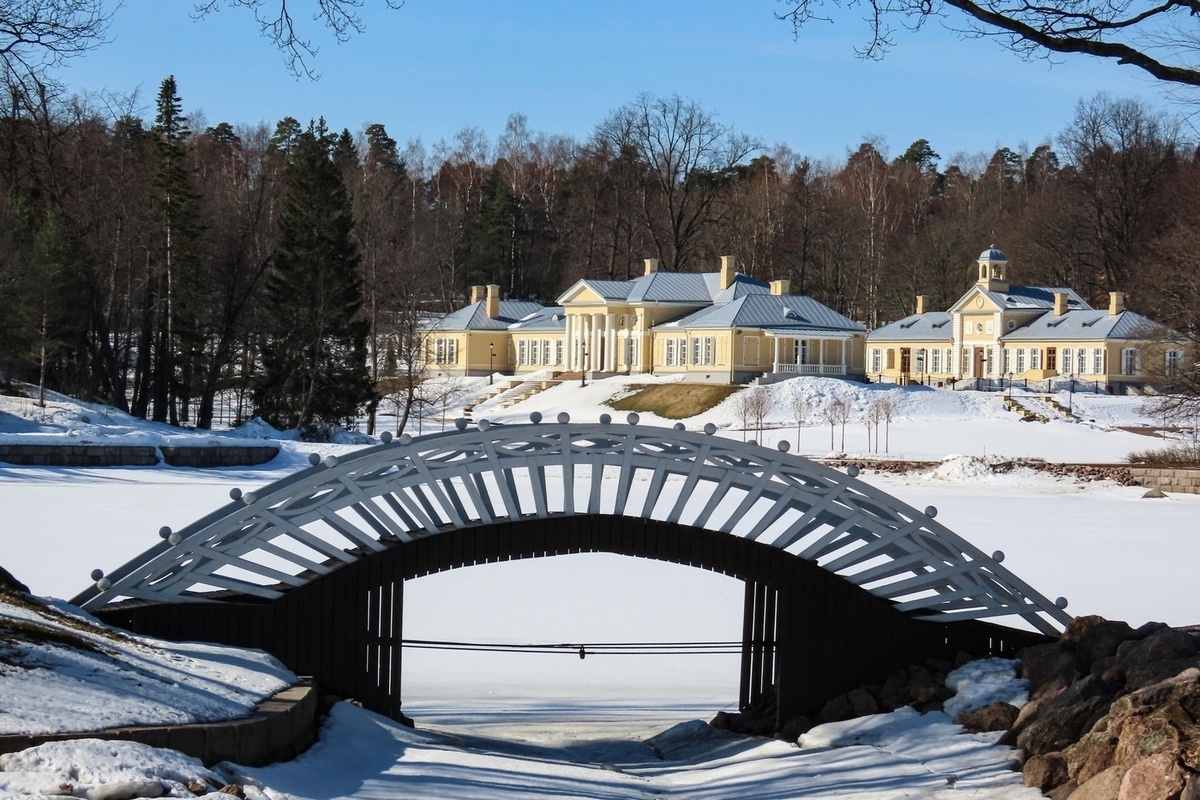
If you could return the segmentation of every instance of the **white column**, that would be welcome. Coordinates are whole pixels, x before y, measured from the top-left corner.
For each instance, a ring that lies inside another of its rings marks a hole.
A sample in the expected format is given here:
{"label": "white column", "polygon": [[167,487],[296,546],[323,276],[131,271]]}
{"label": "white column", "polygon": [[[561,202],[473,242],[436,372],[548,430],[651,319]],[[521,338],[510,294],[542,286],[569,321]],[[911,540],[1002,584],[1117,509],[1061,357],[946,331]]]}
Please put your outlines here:
{"label": "white column", "polygon": [[590,317],[591,328],[590,333],[590,340],[588,348],[589,355],[588,364],[592,371],[599,371],[603,369],[603,365],[599,360],[601,356],[602,314],[592,314]]}
{"label": "white column", "polygon": [[774,337],[774,347],[773,372],[779,372],[780,354],[781,340],[778,336]]}
{"label": "white column", "polygon": [[564,370],[569,371],[573,370],[574,352],[575,348],[573,326],[573,316],[568,314],[565,318],[564,343]]}
{"label": "white column", "polygon": [[605,351],[605,371],[610,372],[615,372],[617,363],[616,344],[617,340],[613,314],[609,313],[604,316],[606,344]]}

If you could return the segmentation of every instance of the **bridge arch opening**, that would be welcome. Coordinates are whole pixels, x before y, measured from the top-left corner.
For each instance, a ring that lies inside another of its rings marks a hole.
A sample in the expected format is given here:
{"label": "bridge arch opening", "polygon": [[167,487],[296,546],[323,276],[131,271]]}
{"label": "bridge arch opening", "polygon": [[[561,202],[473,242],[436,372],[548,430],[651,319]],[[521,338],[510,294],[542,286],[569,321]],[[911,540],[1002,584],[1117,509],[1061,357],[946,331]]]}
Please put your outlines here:
{"label": "bridge arch opening", "polygon": [[[499,709],[507,705],[528,706],[531,694],[538,698],[537,705],[594,716],[598,706],[628,712],[661,714],[673,710],[680,720],[725,709],[737,710],[743,587],[735,578],[665,562],[601,553],[578,553],[467,567],[406,581],[402,689],[405,713],[420,723],[474,709]],[[477,643],[560,644],[568,646],[528,652],[427,649],[409,644],[416,639]],[[727,642],[722,648],[600,648],[593,645],[670,644]],[[461,598],[468,596],[485,600],[464,608]],[[586,645],[586,658],[577,658],[577,645]]]}

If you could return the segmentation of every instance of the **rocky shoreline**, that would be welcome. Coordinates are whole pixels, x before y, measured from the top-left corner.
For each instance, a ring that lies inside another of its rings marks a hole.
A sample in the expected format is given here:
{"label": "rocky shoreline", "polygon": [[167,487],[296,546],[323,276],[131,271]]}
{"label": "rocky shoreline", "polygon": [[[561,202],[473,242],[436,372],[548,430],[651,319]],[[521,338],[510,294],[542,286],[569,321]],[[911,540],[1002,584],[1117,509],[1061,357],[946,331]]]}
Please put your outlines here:
{"label": "rocky shoreline", "polygon": [[[1022,708],[1001,701],[957,714],[955,721],[970,732],[1005,731],[998,743],[1015,747],[1014,764],[1022,771],[1025,784],[1056,800],[1200,800],[1200,628],[1172,628],[1162,623],[1148,623],[1136,629],[1123,622],[1089,616],[1075,618],[1058,641],[1027,648],[1019,654],[1020,676],[1028,682],[1029,700]],[[946,674],[973,659],[962,653],[952,662],[937,659],[902,670],[877,683],[864,685],[828,701],[815,719],[801,717],[789,721],[776,737],[793,742],[814,725],[892,711],[907,705],[923,713],[942,710],[954,691],[946,687]],[[748,734],[771,735],[775,724],[773,697],[769,694],[754,706],[736,714],[718,713],[713,726]]]}

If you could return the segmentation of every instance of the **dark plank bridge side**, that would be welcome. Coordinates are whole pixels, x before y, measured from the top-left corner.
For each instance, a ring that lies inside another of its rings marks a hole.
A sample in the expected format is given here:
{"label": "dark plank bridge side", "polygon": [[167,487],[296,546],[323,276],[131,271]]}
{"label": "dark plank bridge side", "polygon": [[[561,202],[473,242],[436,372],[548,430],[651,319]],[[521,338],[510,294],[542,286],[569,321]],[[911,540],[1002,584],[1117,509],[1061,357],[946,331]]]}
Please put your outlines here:
{"label": "dark plank bridge side", "polygon": [[326,691],[359,700],[369,709],[404,722],[401,695],[404,581],[416,577],[477,564],[587,552],[601,552],[666,561],[722,573],[745,581],[743,641],[739,701],[744,708],[775,692],[777,728],[796,715],[814,715],[828,699],[867,682],[879,681],[895,670],[936,657],[953,658],[960,650],[975,655],[1012,655],[1023,646],[1046,641],[1046,637],[976,621],[938,623],[918,620],[895,610],[894,606],[815,564],[771,546],[717,532],[653,520],[612,516],[578,516],[566,518],[539,518],[448,531],[362,557],[269,602],[236,597],[215,602],[147,603],[109,606],[95,612],[106,621],[135,632],[171,639],[208,641],[265,649],[298,674],[312,675]]}

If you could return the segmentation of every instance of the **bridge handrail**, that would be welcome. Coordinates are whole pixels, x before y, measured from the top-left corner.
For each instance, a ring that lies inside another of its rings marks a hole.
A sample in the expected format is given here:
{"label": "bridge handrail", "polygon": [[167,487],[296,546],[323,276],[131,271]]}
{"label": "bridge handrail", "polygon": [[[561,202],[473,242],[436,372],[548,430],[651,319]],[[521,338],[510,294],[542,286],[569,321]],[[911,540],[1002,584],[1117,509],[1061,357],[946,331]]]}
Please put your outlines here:
{"label": "bridge handrail", "polygon": [[[550,423],[495,426],[482,419],[474,429],[460,429],[369,447],[343,457],[332,457],[228,503],[168,537],[81,592],[72,602],[92,610],[123,598],[169,601],[209,601],[200,587],[230,590],[270,598],[331,570],[330,562],[351,562],[360,555],[448,529],[518,519],[527,514],[545,517],[605,513],[656,518],[760,540],[816,563],[909,612],[931,619],[1019,617],[1039,631],[1054,634],[1071,616],[970,543],[934,520],[935,508],[919,511],[850,474],[778,450],[714,436],[711,426],[703,433],[613,422],[598,423]],[[671,478],[683,481],[665,513],[656,514]],[[274,543],[283,536],[317,555],[307,557]],[[638,498],[634,484],[640,473],[648,477],[645,495]],[[702,503],[687,502],[702,484],[710,493]],[[548,468],[563,469],[560,485],[547,475]],[[606,476],[616,477],[617,490],[604,493]],[[576,493],[582,489],[587,508],[576,508]],[[329,527],[324,538],[304,526]],[[273,559],[295,572],[260,563]],[[248,573],[252,581],[228,573]]]}

